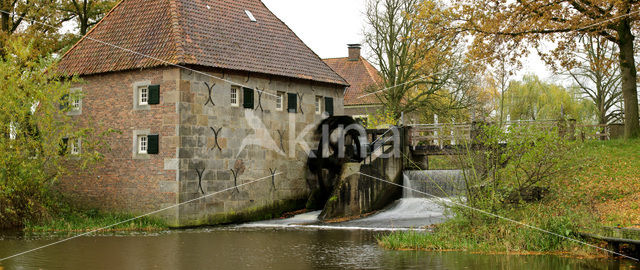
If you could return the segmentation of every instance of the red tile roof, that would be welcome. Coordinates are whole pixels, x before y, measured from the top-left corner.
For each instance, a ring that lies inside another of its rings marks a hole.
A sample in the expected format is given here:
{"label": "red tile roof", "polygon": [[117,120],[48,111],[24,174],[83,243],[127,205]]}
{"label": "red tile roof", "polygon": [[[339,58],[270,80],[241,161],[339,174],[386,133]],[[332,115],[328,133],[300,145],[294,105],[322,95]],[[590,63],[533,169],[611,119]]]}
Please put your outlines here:
{"label": "red tile roof", "polygon": [[346,57],[344,58],[338,58],[324,59],[324,61],[350,84],[345,93],[344,100],[344,105],[364,105],[381,104],[375,95],[369,95],[365,97],[361,97],[367,93],[366,90],[371,90],[367,88],[375,87],[382,79],[379,74],[378,70],[365,59],[360,57],[358,61],[353,61]]}
{"label": "red tile roof", "polygon": [[[102,21],[65,54],[59,64],[60,69],[67,74],[83,75],[159,66],[170,64],[189,64],[283,76],[337,84],[347,85],[346,81],[325,64],[314,52],[303,43],[291,29],[280,20],[259,0],[122,0],[105,17]],[[249,10],[258,21],[253,23],[244,11]]]}

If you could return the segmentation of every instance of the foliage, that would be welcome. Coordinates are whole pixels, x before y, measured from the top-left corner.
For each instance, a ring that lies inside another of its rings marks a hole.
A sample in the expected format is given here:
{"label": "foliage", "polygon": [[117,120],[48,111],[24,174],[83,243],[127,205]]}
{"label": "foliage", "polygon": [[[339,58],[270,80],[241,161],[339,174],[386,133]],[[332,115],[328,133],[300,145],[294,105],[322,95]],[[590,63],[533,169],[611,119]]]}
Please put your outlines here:
{"label": "foliage", "polygon": [[[11,227],[20,226],[27,220],[35,220],[49,217],[51,207],[55,206],[54,194],[51,189],[58,179],[65,173],[68,166],[75,166],[80,169],[101,158],[100,150],[105,148],[100,139],[102,134],[94,134],[90,128],[77,128],[67,113],[71,108],[60,109],[61,100],[66,96],[70,99],[80,99],[80,93],[70,91],[69,87],[72,80],[64,80],[55,74],[51,58],[33,57],[31,48],[35,43],[27,43],[17,40],[6,49],[7,54],[0,62],[0,97],[3,108],[0,113],[0,227]],[[76,155],[69,155],[70,146],[80,144],[81,152]],[[66,137],[69,145],[62,144]]]}
{"label": "foliage", "polygon": [[[576,243],[538,230],[522,226],[503,219],[480,217],[472,222],[466,217],[455,217],[435,227],[434,232],[418,232],[414,231],[396,232],[378,239],[379,244],[389,249],[402,249],[448,251],[500,252],[526,253],[531,252],[557,252],[570,251],[574,253],[584,254],[593,253],[594,251],[585,246]],[[551,212],[541,212],[533,207],[501,213],[512,219],[521,220],[526,223],[536,227],[562,236],[580,239],[578,233],[579,229],[569,216],[575,219],[579,218],[575,213],[567,216],[558,216]]]}
{"label": "foliage", "polygon": [[59,8],[63,11],[64,20],[75,20],[77,27],[80,36],[84,36],[91,28],[100,21],[103,17],[118,1],[116,0],[63,0]]}
{"label": "foliage", "polygon": [[47,56],[52,53],[61,54],[80,38],[77,34],[69,33],[64,33],[63,24],[71,20],[75,20],[77,30],[81,37],[107,13],[115,4],[117,0],[64,0],[60,1],[44,0],[18,0],[12,1],[0,1],[0,48],[5,48],[13,39],[19,38],[33,42],[32,54],[40,56]]}
{"label": "foliage", "polygon": [[[494,214],[575,239],[581,240],[580,232],[597,232],[600,226],[640,227],[640,187],[637,183],[640,172],[640,158],[637,154],[640,149],[640,140],[616,140],[612,141],[591,141],[576,145],[565,157],[565,168],[553,177],[553,181],[548,182],[549,194],[540,201],[520,204],[516,207],[504,205],[493,210]],[[556,251],[583,254],[595,254],[597,250],[578,244],[505,220],[478,213],[477,215],[456,215],[444,223],[436,225],[433,232],[398,232],[378,238],[379,243],[387,248],[400,249],[456,250],[464,250],[484,252],[527,252]],[[454,205],[450,205],[456,211],[468,211]]]}
{"label": "foliage", "polygon": [[[558,60],[562,63],[571,63],[563,60],[571,57],[576,47],[577,37],[584,34],[597,35],[617,44],[619,55],[618,60],[619,64],[624,102],[625,122],[625,136],[630,138],[640,136],[640,126],[638,112],[637,83],[637,69],[634,57],[635,49],[634,38],[640,30],[640,15],[637,11],[640,7],[640,2],[633,0],[576,0],[501,1],[487,0],[456,0],[455,3],[458,19],[462,24],[457,28],[473,35],[473,49],[475,57],[489,62],[510,53],[512,61],[527,54],[531,48],[537,49],[548,63]],[[549,53],[541,52],[545,42],[557,43],[556,48]]]}
{"label": "foliage", "polygon": [[[370,31],[365,33],[365,38],[381,71],[382,83],[377,87],[377,91],[368,94],[376,96],[395,120],[399,119],[402,113],[408,114],[420,109],[441,110],[463,108],[468,97],[465,93],[469,91],[475,76],[464,64],[464,58],[458,45],[461,41],[457,35],[442,30],[447,27],[446,23],[449,12],[442,4],[436,1],[402,0],[370,0],[366,13],[366,19]],[[429,19],[416,17],[418,5],[428,10]]]}
{"label": "foliage", "polygon": [[504,107],[506,115],[510,115],[512,120],[546,120],[569,119],[575,119],[581,122],[593,122],[595,114],[593,105],[587,101],[578,99],[579,94],[570,92],[572,89],[567,90],[562,86],[541,81],[536,75],[525,75],[521,81],[512,81],[504,95]]}
{"label": "foliage", "polygon": [[367,128],[373,129],[382,128],[387,128],[398,124],[398,121],[390,110],[378,109],[377,113],[373,115],[370,115],[370,117],[368,120],[367,124]]}
{"label": "foliage", "polygon": [[[0,34],[0,48],[4,49],[11,43],[13,39],[19,38],[25,40],[30,40],[33,44],[30,54],[42,56],[48,55],[49,53],[58,51],[65,45],[59,42],[64,36],[59,32],[63,22],[62,15],[58,10],[57,1],[47,0],[33,0],[29,1],[21,0],[10,1],[6,0],[0,2]],[[3,50],[0,55],[5,53]]]}
{"label": "foliage", "polygon": [[[465,168],[464,175],[466,190],[466,201],[470,206],[479,208],[489,211],[520,204],[524,202],[537,201],[545,196],[554,177],[566,169],[566,165],[563,161],[573,144],[558,133],[564,127],[550,126],[540,126],[540,124],[524,124],[522,125],[512,125],[504,128],[494,125],[483,125],[477,128],[481,131],[473,138],[474,148],[468,147],[466,154],[460,157],[459,167]],[[475,216],[477,213],[473,211],[463,211],[458,214],[467,214]]]}

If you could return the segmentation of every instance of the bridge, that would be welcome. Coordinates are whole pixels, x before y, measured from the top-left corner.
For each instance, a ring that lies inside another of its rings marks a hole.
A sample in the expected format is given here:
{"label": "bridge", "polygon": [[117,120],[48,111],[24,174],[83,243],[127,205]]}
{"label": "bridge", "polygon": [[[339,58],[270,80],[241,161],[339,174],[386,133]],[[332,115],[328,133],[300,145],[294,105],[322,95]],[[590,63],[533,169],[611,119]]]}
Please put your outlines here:
{"label": "bridge", "polygon": [[[407,137],[408,148],[412,160],[420,165],[420,169],[429,169],[428,162],[428,156],[447,155],[458,155],[463,154],[470,149],[476,149],[481,146],[476,141],[483,131],[482,127],[489,125],[501,125],[498,123],[475,122],[471,123],[458,124],[454,123],[450,124],[445,123],[431,124],[412,124],[407,126]],[[548,131],[549,132],[558,132],[560,136],[572,140],[611,140],[611,127],[608,125],[578,125],[575,120],[539,120],[537,121],[513,121],[503,122],[501,126],[506,132],[510,127],[519,126],[524,126]]]}

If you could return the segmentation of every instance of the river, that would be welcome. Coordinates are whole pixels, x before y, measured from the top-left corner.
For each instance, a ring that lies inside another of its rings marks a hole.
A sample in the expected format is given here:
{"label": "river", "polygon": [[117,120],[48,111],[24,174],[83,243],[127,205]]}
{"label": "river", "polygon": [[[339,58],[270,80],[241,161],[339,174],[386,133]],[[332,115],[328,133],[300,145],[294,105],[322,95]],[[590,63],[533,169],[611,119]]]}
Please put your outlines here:
{"label": "river", "polygon": [[[313,222],[318,213],[314,212],[300,215],[290,219],[266,221],[240,225],[138,234],[106,234],[76,238],[62,243],[0,262],[0,269],[223,269],[237,270],[244,269],[482,269],[635,269],[631,262],[608,259],[583,259],[553,256],[486,255],[461,252],[395,251],[380,248],[376,242],[376,236],[387,233],[391,230],[406,229],[413,224],[435,223],[443,218],[439,206],[427,200],[415,199],[403,199],[386,211],[361,220],[328,226],[324,225],[296,225],[302,223]],[[63,236],[27,237],[15,235],[0,236],[0,258],[51,243],[64,238]]]}

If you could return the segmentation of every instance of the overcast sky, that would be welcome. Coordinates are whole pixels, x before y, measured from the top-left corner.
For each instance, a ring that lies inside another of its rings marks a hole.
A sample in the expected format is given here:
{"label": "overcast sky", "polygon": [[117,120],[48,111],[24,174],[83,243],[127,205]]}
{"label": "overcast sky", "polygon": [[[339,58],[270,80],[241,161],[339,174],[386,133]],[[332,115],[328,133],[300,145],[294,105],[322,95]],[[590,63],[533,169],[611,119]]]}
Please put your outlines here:
{"label": "overcast sky", "polygon": [[[364,14],[366,0],[324,0],[320,1],[304,0],[262,0],[272,12],[288,25],[304,42],[322,58],[341,57],[347,56],[347,43],[363,43],[363,31],[366,25]],[[535,73],[543,79],[550,79],[551,74],[544,64],[535,54],[524,60],[524,69],[518,73],[517,78],[526,73]],[[367,57],[367,51],[363,55]]]}

